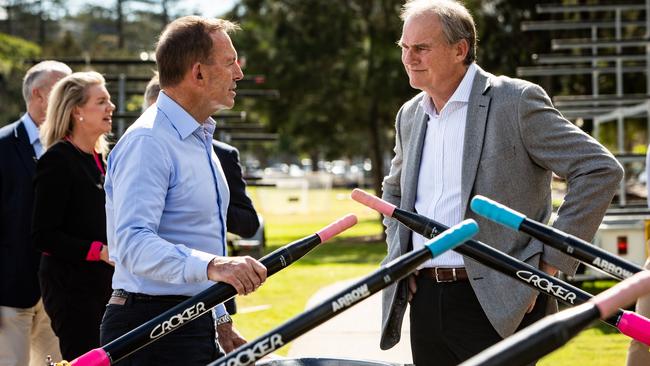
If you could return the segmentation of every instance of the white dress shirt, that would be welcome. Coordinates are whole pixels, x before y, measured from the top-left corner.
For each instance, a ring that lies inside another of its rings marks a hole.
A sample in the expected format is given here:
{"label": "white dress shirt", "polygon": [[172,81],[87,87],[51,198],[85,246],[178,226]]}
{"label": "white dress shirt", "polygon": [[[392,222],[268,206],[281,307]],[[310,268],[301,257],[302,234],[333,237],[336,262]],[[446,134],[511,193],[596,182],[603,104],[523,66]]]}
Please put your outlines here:
{"label": "white dress shirt", "polygon": [[[419,173],[415,206],[416,212],[448,226],[454,225],[462,221],[461,193],[462,161],[468,102],[476,70],[475,64],[471,64],[461,82],[441,111],[436,110],[431,98],[424,99],[420,104],[428,116],[428,120]],[[464,262],[462,256],[454,251],[449,251],[425,263],[419,267],[464,267]],[[421,249],[428,240],[418,234],[412,233],[413,250]]]}

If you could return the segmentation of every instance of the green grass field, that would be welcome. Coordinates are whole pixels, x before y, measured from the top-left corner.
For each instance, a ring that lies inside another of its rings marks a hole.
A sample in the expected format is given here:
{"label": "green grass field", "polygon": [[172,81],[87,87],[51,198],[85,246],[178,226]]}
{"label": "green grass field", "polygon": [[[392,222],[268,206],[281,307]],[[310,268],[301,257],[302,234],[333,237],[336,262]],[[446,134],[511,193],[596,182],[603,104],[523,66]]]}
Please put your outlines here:
{"label": "green grass field", "polygon": [[[349,199],[350,190],[298,190],[252,187],[249,192],[257,208],[265,218],[268,251],[315,232],[332,221],[348,213],[355,213],[359,219],[359,224],[318,248],[299,261],[275,275],[253,294],[237,298],[239,313],[234,317],[237,328],[247,339],[251,340],[265,333],[303,311],[308,299],[321,288],[339,281],[365,275],[376,269],[385,254],[385,243],[379,239],[382,228],[377,213]],[[582,365],[601,366],[624,365],[628,339],[614,329],[601,323],[597,323],[574,339],[566,346],[541,360],[539,366],[567,366]],[[285,346],[276,353],[286,355],[289,347]],[[588,291],[598,292],[603,288],[589,288]],[[365,242],[361,237],[370,238]]]}

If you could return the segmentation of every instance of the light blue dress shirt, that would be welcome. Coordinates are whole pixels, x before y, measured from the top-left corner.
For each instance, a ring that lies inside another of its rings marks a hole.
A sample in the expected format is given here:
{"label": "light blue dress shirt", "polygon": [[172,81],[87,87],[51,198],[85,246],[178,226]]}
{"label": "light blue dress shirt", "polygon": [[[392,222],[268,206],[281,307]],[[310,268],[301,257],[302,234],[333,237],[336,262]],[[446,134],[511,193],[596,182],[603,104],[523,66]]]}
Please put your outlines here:
{"label": "light blue dress shirt", "polygon": [[[109,155],[105,185],[108,246],[111,260],[116,262],[112,288],[152,295],[194,295],[215,284],[207,278],[207,266],[213,257],[226,255],[226,215],[229,202],[229,191],[220,163],[212,148],[212,137],[216,124],[210,117],[201,125],[176,102],[161,92],[155,105],[149,108],[127,131]],[[223,304],[216,308],[217,317],[226,313]]]}
{"label": "light blue dress shirt", "polygon": [[30,143],[33,148],[37,158],[39,158],[44,154],[44,149],[40,141],[39,130],[37,126],[28,113],[25,113],[21,119],[23,122],[23,124],[26,129]]}

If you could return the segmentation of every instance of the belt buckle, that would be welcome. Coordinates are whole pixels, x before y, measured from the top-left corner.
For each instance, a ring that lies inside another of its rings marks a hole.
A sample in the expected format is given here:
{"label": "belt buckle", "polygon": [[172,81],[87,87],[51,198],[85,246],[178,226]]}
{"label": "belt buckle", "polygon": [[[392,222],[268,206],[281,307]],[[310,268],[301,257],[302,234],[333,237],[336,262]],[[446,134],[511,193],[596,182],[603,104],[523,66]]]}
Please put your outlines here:
{"label": "belt buckle", "polygon": [[452,270],[452,279],[448,280],[441,280],[439,277],[438,269],[441,267],[436,267],[434,268],[435,278],[436,282],[439,283],[453,282],[457,281],[456,268],[451,268]]}
{"label": "belt buckle", "polygon": [[130,294],[130,293],[122,289],[116,289],[112,291],[112,296],[127,299]]}

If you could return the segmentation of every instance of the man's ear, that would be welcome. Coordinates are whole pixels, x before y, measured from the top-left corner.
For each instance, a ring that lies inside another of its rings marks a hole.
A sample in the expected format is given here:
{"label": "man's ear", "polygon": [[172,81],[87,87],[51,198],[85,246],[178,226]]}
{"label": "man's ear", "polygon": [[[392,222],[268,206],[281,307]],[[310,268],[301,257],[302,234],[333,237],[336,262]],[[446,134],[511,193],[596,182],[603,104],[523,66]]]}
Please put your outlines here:
{"label": "man's ear", "polygon": [[35,87],[36,88],[32,88],[31,93],[31,97],[30,99],[35,101],[38,100],[42,102],[46,99],[42,92],[39,88]]}
{"label": "man's ear", "polygon": [[190,69],[191,77],[192,81],[200,83],[203,79],[203,76],[201,70],[201,64],[197,62],[193,64],[191,70]]}
{"label": "man's ear", "polygon": [[460,41],[456,43],[455,47],[457,52],[456,57],[460,59],[461,61],[465,60],[466,57],[469,51],[469,45],[467,40],[465,39],[461,39]]}

